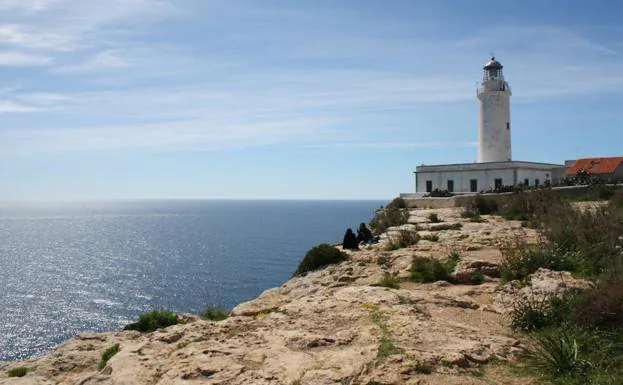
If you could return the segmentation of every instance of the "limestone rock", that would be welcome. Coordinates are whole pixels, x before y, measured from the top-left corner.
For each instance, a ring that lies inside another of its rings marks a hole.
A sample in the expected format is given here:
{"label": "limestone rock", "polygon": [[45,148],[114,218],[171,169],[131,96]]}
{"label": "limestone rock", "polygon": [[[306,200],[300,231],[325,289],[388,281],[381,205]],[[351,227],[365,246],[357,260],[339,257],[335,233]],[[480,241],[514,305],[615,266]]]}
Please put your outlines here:
{"label": "limestone rock", "polygon": [[[175,385],[192,383],[277,385],[368,384],[484,384],[458,368],[474,369],[495,359],[510,360],[521,351],[521,343],[511,337],[503,313],[496,304],[498,285],[494,277],[501,256],[495,242],[516,237],[518,231],[524,231],[525,239],[537,239],[534,231],[518,229],[512,223],[492,218],[482,223],[471,223],[461,217],[458,209],[411,210],[410,224],[389,230],[434,231],[439,237],[439,242],[424,242],[409,248],[385,252],[383,242],[349,254],[352,260],[302,276],[293,278],[279,287],[267,290],[255,299],[236,306],[227,320],[216,322],[187,317],[184,323],[146,334],[130,331],[80,335],[62,345],[46,356],[28,361],[0,364],[0,385],[97,384]],[[431,284],[417,284],[409,281],[411,261],[415,255],[443,259],[453,252],[458,252],[462,258],[455,272],[480,273],[490,277],[483,285],[455,285],[442,281]],[[555,291],[561,287],[556,274],[539,270],[533,279],[533,287],[542,292]],[[109,360],[104,369],[98,370],[102,352],[118,342],[121,351]],[[3,373],[19,365],[34,369],[23,378],[8,378]],[[399,290],[377,286],[386,274],[402,279]],[[490,383],[522,384],[498,374],[498,369],[492,368],[486,372],[494,379]],[[432,224],[425,218],[433,211],[445,222]],[[565,276],[565,286],[574,285],[572,278]]]}

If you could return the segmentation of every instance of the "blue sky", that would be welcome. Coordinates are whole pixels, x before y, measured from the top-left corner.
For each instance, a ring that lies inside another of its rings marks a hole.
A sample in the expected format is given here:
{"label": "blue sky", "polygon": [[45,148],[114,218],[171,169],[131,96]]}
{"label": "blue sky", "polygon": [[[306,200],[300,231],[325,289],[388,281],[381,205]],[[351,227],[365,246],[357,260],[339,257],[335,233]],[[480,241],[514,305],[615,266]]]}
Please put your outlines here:
{"label": "blue sky", "polygon": [[177,198],[387,199],[414,189],[412,172],[418,164],[470,162],[477,160],[477,103],[475,94],[482,67],[491,52],[504,64],[506,78],[513,90],[511,102],[514,159],[557,163],[578,157],[623,155],[623,44],[622,5],[612,1],[522,1],[394,0],[0,0],[0,200],[39,200]]}

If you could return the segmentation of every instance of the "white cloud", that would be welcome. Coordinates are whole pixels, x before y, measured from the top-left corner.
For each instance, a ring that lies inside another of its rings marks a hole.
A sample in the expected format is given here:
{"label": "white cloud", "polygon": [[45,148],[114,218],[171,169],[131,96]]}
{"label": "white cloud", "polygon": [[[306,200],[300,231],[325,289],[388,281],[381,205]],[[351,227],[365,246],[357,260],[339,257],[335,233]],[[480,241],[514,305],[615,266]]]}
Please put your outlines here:
{"label": "white cloud", "polygon": [[[158,31],[154,23],[174,17],[189,17],[181,23],[205,23],[220,16],[198,17],[191,8],[201,6],[195,1],[121,0],[98,1],[92,0],[0,0],[0,9],[16,15],[15,20],[0,25],[0,46],[12,47],[4,57],[0,53],[0,65],[39,66],[28,70],[45,72],[46,88],[31,84],[23,89],[4,90],[0,114],[21,113],[12,122],[25,129],[6,135],[21,152],[135,149],[210,149],[296,140],[315,148],[406,148],[474,146],[471,142],[436,142],[425,139],[421,142],[356,142],[343,128],[365,113],[427,108],[433,104],[474,103],[480,68],[492,47],[500,47],[498,54],[514,92],[513,101],[527,102],[607,92],[620,93],[623,88],[623,62],[617,48],[565,29],[545,26],[491,26],[454,39],[393,37],[391,26],[371,34],[356,30],[365,24],[333,14],[327,28],[316,28],[321,21],[316,14],[251,10],[229,24],[222,23],[214,37],[208,33],[191,41],[180,41],[159,32],[157,39],[149,34]],[[290,32],[266,26],[295,16]],[[369,123],[366,130],[378,132],[382,123]],[[437,36],[425,29],[419,36]],[[270,18],[256,24],[254,18]],[[349,28],[341,28],[343,19]],[[35,118],[27,121],[30,111]]]}
{"label": "white cloud", "polygon": [[363,149],[389,150],[404,149],[427,148],[450,148],[473,147],[478,147],[478,142],[358,142],[354,141],[352,142],[330,142],[328,143],[305,145],[309,148],[335,148],[348,149],[346,148]]}
{"label": "white cloud", "polygon": [[22,52],[12,51],[0,51],[0,66],[22,67],[23,66],[43,66],[47,65],[51,63],[51,59],[48,57],[30,54]]}
{"label": "white cloud", "polygon": [[25,113],[41,111],[41,109],[36,107],[26,105],[7,100],[0,100],[0,114],[15,113]]}

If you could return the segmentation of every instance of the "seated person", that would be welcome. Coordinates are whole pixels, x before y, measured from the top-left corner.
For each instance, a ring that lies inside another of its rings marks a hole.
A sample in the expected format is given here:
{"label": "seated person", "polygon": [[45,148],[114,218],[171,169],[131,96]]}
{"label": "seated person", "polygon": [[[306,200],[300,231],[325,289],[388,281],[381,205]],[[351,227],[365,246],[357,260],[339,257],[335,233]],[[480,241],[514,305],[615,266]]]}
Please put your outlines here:
{"label": "seated person", "polygon": [[359,243],[356,237],[351,228],[348,228],[344,236],[343,243],[343,249],[355,250],[359,249],[358,245]]}
{"label": "seated person", "polygon": [[367,227],[365,223],[361,223],[359,226],[357,238],[359,242],[362,242],[367,244],[369,243],[373,243],[378,240],[374,237],[372,233]]}

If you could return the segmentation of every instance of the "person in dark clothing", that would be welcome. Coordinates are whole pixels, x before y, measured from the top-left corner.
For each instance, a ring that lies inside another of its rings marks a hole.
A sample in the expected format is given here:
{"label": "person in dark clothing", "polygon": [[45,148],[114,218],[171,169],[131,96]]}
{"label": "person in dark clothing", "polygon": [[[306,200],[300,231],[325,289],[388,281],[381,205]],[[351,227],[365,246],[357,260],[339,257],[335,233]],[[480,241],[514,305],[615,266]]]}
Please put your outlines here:
{"label": "person in dark clothing", "polygon": [[358,235],[357,236],[357,240],[360,242],[366,243],[370,243],[372,242],[374,238],[372,232],[366,227],[365,223],[361,223],[358,230],[357,231]]}
{"label": "person in dark clothing", "polygon": [[348,228],[344,236],[343,243],[343,249],[357,250],[359,249],[358,245],[359,243],[356,237],[351,228]]}

